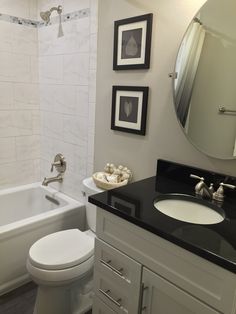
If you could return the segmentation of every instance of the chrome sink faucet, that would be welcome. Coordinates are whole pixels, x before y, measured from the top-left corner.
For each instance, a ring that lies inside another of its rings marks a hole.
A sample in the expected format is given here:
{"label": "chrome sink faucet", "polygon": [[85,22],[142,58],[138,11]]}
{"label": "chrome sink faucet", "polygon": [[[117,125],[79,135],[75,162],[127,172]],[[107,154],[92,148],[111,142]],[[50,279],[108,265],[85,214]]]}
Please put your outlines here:
{"label": "chrome sink faucet", "polygon": [[61,154],[60,153],[55,156],[54,161],[51,166],[51,172],[53,172],[54,168],[55,167],[58,173],[58,175],[53,177],[47,178],[45,177],[42,183],[42,185],[46,186],[51,183],[54,182],[60,182],[60,184],[63,180],[63,175],[66,170],[66,162],[65,157]]}
{"label": "chrome sink faucet", "polygon": [[198,195],[204,198],[211,199],[218,202],[223,202],[225,196],[224,193],[224,187],[230,188],[231,189],[235,189],[236,187],[236,186],[229,184],[228,184],[221,182],[219,188],[218,187],[217,191],[214,191],[213,183],[210,184],[210,187],[207,186],[204,181],[205,179],[196,175],[192,174],[190,174],[190,177],[196,179],[201,180],[196,184],[195,188],[195,192],[197,196]]}

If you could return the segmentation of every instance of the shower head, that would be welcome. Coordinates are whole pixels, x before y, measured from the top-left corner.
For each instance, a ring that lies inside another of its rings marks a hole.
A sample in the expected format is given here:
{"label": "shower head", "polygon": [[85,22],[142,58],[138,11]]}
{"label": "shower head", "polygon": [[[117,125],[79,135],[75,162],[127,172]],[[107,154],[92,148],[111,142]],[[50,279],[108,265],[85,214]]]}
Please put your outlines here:
{"label": "shower head", "polygon": [[42,20],[46,22],[47,25],[50,21],[51,12],[50,11],[46,11],[44,12],[40,12],[40,16],[42,19]]}
{"label": "shower head", "polygon": [[50,21],[50,17],[53,11],[57,11],[57,12],[60,16],[62,12],[62,6],[60,5],[57,7],[52,7],[49,11],[41,12],[40,11],[40,16],[42,19],[42,20],[46,22],[47,25]]}

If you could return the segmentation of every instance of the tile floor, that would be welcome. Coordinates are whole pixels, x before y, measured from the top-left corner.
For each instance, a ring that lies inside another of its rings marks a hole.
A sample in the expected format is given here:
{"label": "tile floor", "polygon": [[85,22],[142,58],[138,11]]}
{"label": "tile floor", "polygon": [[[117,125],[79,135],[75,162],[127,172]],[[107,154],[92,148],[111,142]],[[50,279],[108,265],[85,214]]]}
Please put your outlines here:
{"label": "tile floor", "polygon": [[35,284],[31,282],[19,288],[0,297],[0,313],[3,314],[33,314],[33,310],[36,296],[36,293],[37,289]]}
{"label": "tile floor", "polygon": [[[29,283],[9,293],[2,296],[0,296],[0,314],[33,314],[34,305],[36,296],[37,289],[36,285],[32,282]],[[86,313],[88,314],[92,314],[92,310]]]}

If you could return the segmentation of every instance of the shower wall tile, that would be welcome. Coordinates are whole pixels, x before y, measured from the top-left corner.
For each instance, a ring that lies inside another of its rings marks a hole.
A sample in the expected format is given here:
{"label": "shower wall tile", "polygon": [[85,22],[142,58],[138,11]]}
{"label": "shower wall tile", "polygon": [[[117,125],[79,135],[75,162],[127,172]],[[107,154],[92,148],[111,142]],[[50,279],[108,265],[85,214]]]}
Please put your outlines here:
{"label": "shower wall tile", "polygon": [[[24,110],[40,109],[39,108],[39,95],[38,84],[14,83],[13,86],[13,93],[11,94],[11,98],[13,98],[14,104],[15,109]],[[1,88],[1,83],[0,85],[0,90]]]}
{"label": "shower wall tile", "polygon": [[[27,26],[10,23],[6,21],[0,21],[0,122],[0,189],[13,186],[39,181],[40,175],[40,124],[38,71],[38,34],[36,29]],[[36,0],[0,0],[0,12],[14,16],[25,18],[34,18],[37,13]]]}
{"label": "shower wall tile", "polygon": [[15,141],[16,141],[16,160],[31,160],[40,159],[40,136],[38,135],[33,135],[31,136],[17,137]]}
{"label": "shower wall tile", "polygon": [[0,183],[1,189],[7,188],[12,186],[16,186],[17,184],[18,179],[16,176],[16,165],[13,161],[12,163],[6,163],[0,164]]}
{"label": "shower wall tile", "polygon": [[54,88],[55,93],[54,96],[54,111],[60,113],[69,115],[73,115],[75,114],[76,100],[76,86],[70,85],[56,85]]}
{"label": "shower wall tile", "polygon": [[64,82],[67,84],[86,85],[86,87],[89,83],[89,54],[85,53],[77,53],[79,54],[65,55],[64,54],[63,63],[63,70]]}
{"label": "shower wall tile", "polygon": [[1,94],[0,101],[0,111],[5,110],[12,110],[14,109],[13,98],[13,84],[10,82],[0,82],[0,96]]}
{"label": "shower wall tile", "polygon": [[35,135],[39,135],[41,130],[40,125],[40,110],[33,110],[32,113],[32,118],[33,134]]}
{"label": "shower wall tile", "polygon": [[16,153],[15,138],[1,138],[0,141],[0,148],[1,146],[0,153],[0,163],[4,163],[11,162],[15,161],[16,157]]}
{"label": "shower wall tile", "polygon": [[64,5],[63,3],[64,10],[66,13],[70,13],[71,12],[83,9],[91,7],[90,6],[90,0],[79,0],[81,1],[73,0],[64,0]]}
{"label": "shower wall tile", "polygon": [[15,171],[16,171],[16,175],[17,185],[24,184],[28,184],[30,183],[39,181],[40,169],[40,159],[34,159],[36,160],[31,160],[17,161]]}
{"label": "shower wall tile", "polygon": [[3,52],[12,52],[13,48],[12,30],[13,26],[12,25],[14,24],[3,22],[5,21],[0,21],[0,40],[1,44],[0,51]]}
{"label": "shower wall tile", "polygon": [[88,125],[87,120],[78,116],[69,116],[65,115],[63,118],[63,138],[65,142],[85,147],[87,147],[87,141]]}
{"label": "shower wall tile", "polygon": [[40,28],[39,35],[39,41],[40,45],[39,47],[40,51],[40,55],[57,55],[70,54],[80,52],[89,53],[89,35],[90,29],[89,18],[82,18],[84,19],[73,20],[69,22],[62,24],[64,36],[58,39],[58,24],[51,25],[47,27]]}
{"label": "shower wall tile", "polygon": [[40,161],[39,159],[37,160],[31,160],[14,162],[10,163],[0,164],[0,183],[1,189],[7,188],[24,184],[28,184],[33,182],[37,182],[38,180],[39,175],[40,171]]}
{"label": "shower wall tile", "polygon": [[0,0],[0,11],[1,13],[19,17],[26,18],[35,18],[35,11],[37,0]]}
{"label": "shower wall tile", "polygon": [[39,57],[39,78],[40,82],[45,83],[59,84],[63,82],[63,56],[42,56],[44,57]]}
{"label": "shower wall tile", "polygon": [[30,56],[29,56],[22,54],[17,54],[5,52],[0,52],[0,81],[21,82],[30,82],[31,80],[31,67]]}
{"label": "shower wall tile", "polygon": [[96,99],[96,70],[90,70],[89,73],[89,102],[95,103]]}
{"label": "shower wall tile", "polygon": [[97,34],[98,24],[98,0],[90,0],[90,10],[91,14],[90,21],[91,19],[90,24],[90,33],[93,34]]}
{"label": "shower wall tile", "polygon": [[[82,181],[86,176],[90,175],[93,168],[94,123],[95,99],[96,86],[95,82],[96,74],[96,48],[97,44],[92,42],[97,40],[96,29],[91,26],[91,19],[96,26],[96,18],[89,16],[78,19],[64,22],[62,25],[64,36],[58,39],[58,24],[53,24],[46,27],[39,28],[38,33],[39,46],[40,100],[41,122],[41,179],[46,176],[51,176],[50,171],[51,163],[56,153],[63,153],[67,161],[67,169],[64,175],[64,179],[62,184],[56,183],[51,184],[53,187],[79,200],[84,201],[81,193],[82,185]],[[48,10],[51,6],[61,4],[63,7],[63,13],[77,11],[81,9],[90,8],[90,0],[67,0],[59,3],[54,1],[44,0],[38,0],[39,11]],[[94,33],[90,34],[93,28]]]}
{"label": "shower wall tile", "polygon": [[14,125],[16,132],[15,136],[28,135],[34,134],[33,133],[33,122],[32,118],[33,116],[31,111],[16,111],[13,113],[14,117]]}
{"label": "shower wall tile", "polygon": [[32,56],[30,57],[31,69],[31,82],[34,83],[39,83],[39,60],[38,56]]}
{"label": "shower wall tile", "polygon": [[[43,112],[46,111],[54,112],[55,105],[54,101],[55,93],[55,85],[50,84],[52,85],[46,84],[41,82],[39,87],[40,103],[40,107],[41,113],[45,113]],[[59,87],[62,85],[58,85]]]}
{"label": "shower wall tile", "polygon": [[63,117],[62,115],[57,113],[47,112],[46,111],[41,114],[41,123],[42,133],[45,137],[46,136],[56,139],[62,139],[63,137]]}
{"label": "shower wall tile", "polygon": [[7,137],[12,137],[16,136],[16,128],[15,124],[14,111],[0,111],[0,138]]}
{"label": "shower wall tile", "polygon": [[35,28],[31,28],[27,26],[20,26],[16,24],[7,23],[12,26],[12,52],[15,53],[19,53],[29,55],[38,55],[38,46],[37,33],[37,29]]}
{"label": "shower wall tile", "polygon": [[75,114],[86,119],[88,118],[89,110],[89,86],[77,86],[76,89],[76,99]]}

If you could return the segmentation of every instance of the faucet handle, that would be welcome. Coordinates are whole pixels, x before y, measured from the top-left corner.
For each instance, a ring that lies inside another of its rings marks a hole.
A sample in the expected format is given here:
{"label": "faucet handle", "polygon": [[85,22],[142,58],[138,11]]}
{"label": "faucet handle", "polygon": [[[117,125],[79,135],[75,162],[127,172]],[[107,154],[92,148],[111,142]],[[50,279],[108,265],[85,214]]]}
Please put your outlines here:
{"label": "faucet handle", "polygon": [[230,188],[231,189],[235,189],[236,187],[236,186],[230,184],[222,183],[224,182],[220,183],[220,185],[216,192],[213,193],[213,198],[214,200],[222,202],[224,199],[224,187]]}
{"label": "faucet handle", "polygon": [[60,153],[55,156],[54,161],[51,165],[51,172],[53,172],[54,166],[58,172],[62,174],[66,171],[66,162],[65,157],[61,154]]}
{"label": "faucet handle", "polygon": [[206,179],[204,177],[200,177],[194,174],[190,174],[190,177],[196,179],[201,180],[199,181],[203,181]]}
{"label": "faucet handle", "polygon": [[205,178],[203,177],[198,176],[194,174],[190,174],[190,177],[194,179],[200,180],[195,186],[195,191],[196,195],[198,195],[202,196],[203,194],[203,190],[202,188],[205,183],[204,182]]}
{"label": "faucet handle", "polygon": [[54,167],[57,167],[62,165],[61,161],[55,161],[57,162],[53,162],[51,165],[51,172],[53,172]]}

